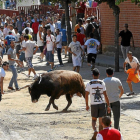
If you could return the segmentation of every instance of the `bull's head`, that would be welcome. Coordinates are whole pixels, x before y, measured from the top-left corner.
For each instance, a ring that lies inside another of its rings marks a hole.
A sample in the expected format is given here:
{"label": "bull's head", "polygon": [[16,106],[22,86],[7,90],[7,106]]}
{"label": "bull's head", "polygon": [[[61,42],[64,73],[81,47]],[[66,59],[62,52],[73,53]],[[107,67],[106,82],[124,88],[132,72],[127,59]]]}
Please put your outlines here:
{"label": "bull's head", "polygon": [[38,102],[39,97],[40,99],[41,94],[39,94],[37,90],[32,86],[34,85],[30,85],[28,88],[29,92],[31,96],[31,101],[34,103]]}

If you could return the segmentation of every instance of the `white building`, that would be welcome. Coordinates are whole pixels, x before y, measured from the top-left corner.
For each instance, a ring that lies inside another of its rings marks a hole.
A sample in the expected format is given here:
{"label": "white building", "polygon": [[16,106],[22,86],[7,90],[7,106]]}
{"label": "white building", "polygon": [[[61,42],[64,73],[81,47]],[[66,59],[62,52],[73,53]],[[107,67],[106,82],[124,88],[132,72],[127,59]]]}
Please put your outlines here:
{"label": "white building", "polygon": [[27,6],[36,5],[40,5],[40,0],[17,0],[16,7],[17,10],[19,6]]}

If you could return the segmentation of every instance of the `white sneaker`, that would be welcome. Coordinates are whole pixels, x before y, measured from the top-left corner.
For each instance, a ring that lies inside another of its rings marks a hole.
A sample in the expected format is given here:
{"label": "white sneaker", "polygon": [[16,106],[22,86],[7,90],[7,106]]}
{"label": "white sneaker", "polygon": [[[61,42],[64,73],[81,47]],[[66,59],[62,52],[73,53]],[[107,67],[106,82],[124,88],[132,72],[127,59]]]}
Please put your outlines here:
{"label": "white sneaker", "polygon": [[126,93],[127,96],[130,96],[136,94],[133,92],[129,92],[131,93]]}
{"label": "white sneaker", "polygon": [[34,76],[34,80],[39,77],[38,76],[37,74],[35,75]]}
{"label": "white sneaker", "polygon": [[30,78],[30,75],[27,75],[28,78]]}

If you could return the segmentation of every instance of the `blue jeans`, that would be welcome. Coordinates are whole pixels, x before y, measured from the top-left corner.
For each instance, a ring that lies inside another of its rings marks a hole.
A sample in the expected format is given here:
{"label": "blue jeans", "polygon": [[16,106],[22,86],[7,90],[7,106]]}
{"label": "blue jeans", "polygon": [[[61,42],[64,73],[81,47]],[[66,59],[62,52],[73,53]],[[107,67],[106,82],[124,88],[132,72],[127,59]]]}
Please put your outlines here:
{"label": "blue jeans", "polygon": [[9,87],[13,87],[13,84],[14,82],[15,88],[18,88],[17,78],[18,74],[17,76],[17,71],[14,65],[10,65],[9,67],[11,70],[13,75],[9,84]]}

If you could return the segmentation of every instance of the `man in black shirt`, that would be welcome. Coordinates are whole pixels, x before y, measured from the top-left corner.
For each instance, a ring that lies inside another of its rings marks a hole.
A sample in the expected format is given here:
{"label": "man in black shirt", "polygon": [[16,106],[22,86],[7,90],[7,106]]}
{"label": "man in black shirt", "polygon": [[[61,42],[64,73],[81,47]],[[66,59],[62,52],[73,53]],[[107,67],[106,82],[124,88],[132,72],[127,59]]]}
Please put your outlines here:
{"label": "man in black shirt", "polygon": [[133,47],[135,50],[134,45],[134,41],[132,33],[128,30],[128,24],[125,24],[124,28],[125,26],[125,30],[123,30],[119,33],[119,37],[120,35],[122,39],[121,44],[121,48],[124,60],[125,59],[127,58],[127,53],[129,52],[130,48],[130,41],[132,41],[133,45]]}

